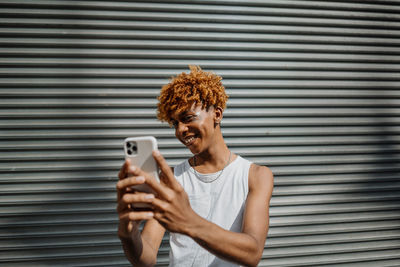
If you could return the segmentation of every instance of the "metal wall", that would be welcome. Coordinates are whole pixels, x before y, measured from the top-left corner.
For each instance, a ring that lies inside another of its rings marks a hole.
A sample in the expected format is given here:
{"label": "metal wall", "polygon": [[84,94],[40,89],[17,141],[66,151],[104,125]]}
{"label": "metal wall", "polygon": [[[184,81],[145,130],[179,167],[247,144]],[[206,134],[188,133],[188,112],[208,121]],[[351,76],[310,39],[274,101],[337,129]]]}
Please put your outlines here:
{"label": "metal wall", "polygon": [[[222,75],[230,98],[223,123],[223,131],[229,146],[233,151],[259,164],[270,166],[275,174],[275,188],[271,210],[271,228],[260,266],[400,266],[400,180],[399,176],[400,50],[400,1],[264,1],[260,0],[148,1],[12,1],[0,0],[0,266],[118,266],[127,264],[116,236],[115,189],[116,175],[123,160],[122,141],[127,136],[152,134],[158,138],[161,151],[173,166],[190,155],[174,138],[173,130],[155,120],[156,98],[161,87],[171,76],[188,69],[188,64],[195,64]],[[165,241],[160,251],[158,267],[168,265],[168,247]]]}

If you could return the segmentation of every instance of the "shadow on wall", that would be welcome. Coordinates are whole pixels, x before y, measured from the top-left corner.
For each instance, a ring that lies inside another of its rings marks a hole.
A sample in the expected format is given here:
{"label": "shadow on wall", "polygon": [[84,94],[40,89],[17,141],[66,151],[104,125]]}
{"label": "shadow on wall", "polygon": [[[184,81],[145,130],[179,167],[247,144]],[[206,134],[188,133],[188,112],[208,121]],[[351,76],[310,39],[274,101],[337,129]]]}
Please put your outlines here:
{"label": "shadow on wall", "polygon": [[[365,181],[365,191],[370,193],[368,195],[374,203],[371,207],[371,209],[382,213],[381,219],[386,224],[379,227],[383,229],[386,228],[390,230],[398,230],[400,234],[400,149],[397,130],[395,126],[397,122],[391,118],[397,118],[393,115],[391,116],[378,116],[375,118],[377,122],[377,129],[379,133],[377,136],[377,148],[375,153],[376,161],[371,165],[371,169],[366,176],[370,178]],[[389,108],[384,110],[390,115],[391,110]],[[397,114],[393,110],[391,114]],[[400,235],[397,238],[399,241]]]}
{"label": "shadow on wall", "polygon": [[[87,264],[94,266],[101,266],[108,263],[123,264],[127,263],[116,234],[117,224],[115,184],[117,180],[118,167],[123,161],[122,140],[86,138],[57,138],[49,133],[48,137],[30,140],[30,146],[23,150],[17,139],[13,140],[15,148],[12,152],[15,158],[26,159],[12,162],[10,167],[3,169],[1,176],[4,182],[0,189],[1,208],[0,239],[0,266],[75,266]],[[121,145],[117,152],[114,148],[119,144]]]}
{"label": "shadow on wall", "polygon": [[[360,241],[365,243],[362,253],[367,253],[376,257],[370,260],[368,264],[373,264],[375,259],[377,266],[383,266],[384,262],[392,264],[399,264],[400,232],[400,150],[396,123],[391,116],[380,116],[376,115],[376,143],[372,144],[377,148],[372,152],[376,159],[363,171],[365,178],[361,182],[360,192],[355,192],[363,201],[358,209],[366,215],[360,220],[359,227],[356,231],[364,233]],[[382,109],[374,114],[379,114],[383,111]],[[390,107],[384,111],[391,112]]]}

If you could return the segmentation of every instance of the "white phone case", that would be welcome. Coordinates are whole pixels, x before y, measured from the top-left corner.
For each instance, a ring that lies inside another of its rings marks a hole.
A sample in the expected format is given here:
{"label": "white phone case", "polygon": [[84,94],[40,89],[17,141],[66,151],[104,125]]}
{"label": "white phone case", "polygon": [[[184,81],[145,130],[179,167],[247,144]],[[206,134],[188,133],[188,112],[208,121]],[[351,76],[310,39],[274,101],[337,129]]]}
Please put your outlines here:
{"label": "white phone case", "polygon": [[[143,136],[139,137],[130,137],[125,139],[124,143],[124,147],[125,157],[130,159],[133,165],[137,166],[146,172],[152,175],[159,183],[158,167],[152,155],[152,151],[157,149],[157,140],[152,136]],[[152,189],[147,184],[143,184],[134,187],[135,190],[148,193],[154,193]],[[142,204],[135,204],[135,207],[141,208],[144,207],[148,207],[148,205],[144,203]]]}

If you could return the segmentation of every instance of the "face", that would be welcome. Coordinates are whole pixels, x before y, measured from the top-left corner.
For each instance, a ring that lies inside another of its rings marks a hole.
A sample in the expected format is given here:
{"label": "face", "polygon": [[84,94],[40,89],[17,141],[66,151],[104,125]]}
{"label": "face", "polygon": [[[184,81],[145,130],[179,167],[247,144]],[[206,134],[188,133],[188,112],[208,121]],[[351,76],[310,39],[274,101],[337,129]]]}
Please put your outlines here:
{"label": "face", "polygon": [[175,134],[178,140],[188,147],[193,154],[198,154],[210,147],[214,142],[216,127],[215,128],[216,122],[219,122],[220,113],[220,109],[211,107],[207,111],[206,109],[202,109],[201,105],[193,105],[191,108],[179,114],[175,114],[171,117],[173,125],[175,129]]}

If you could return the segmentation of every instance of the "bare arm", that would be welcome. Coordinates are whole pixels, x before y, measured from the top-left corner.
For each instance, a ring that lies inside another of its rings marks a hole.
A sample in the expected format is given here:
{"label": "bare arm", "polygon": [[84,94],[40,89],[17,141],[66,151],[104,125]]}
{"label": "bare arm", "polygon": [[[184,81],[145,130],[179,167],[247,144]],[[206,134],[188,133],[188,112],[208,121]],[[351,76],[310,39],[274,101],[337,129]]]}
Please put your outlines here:
{"label": "bare arm", "polygon": [[133,266],[151,266],[155,265],[157,257],[158,250],[161,243],[163,234],[165,230],[154,219],[146,222],[146,223],[141,233],[138,227],[135,227],[130,238],[126,238],[119,236],[126,256]]}
{"label": "bare arm", "polygon": [[[135,266],[152,266],[156,263],[157,253],[163,237],[165,230],[153,217],[153,213],[148,211],[142,211],[140,212],[131,210],[131,205],[135,203],[151,202],[153,195],[144,193],[134,192],[131,190],[131,186],[143,183],[147,174],[143,173],[139,173],[140,170],[131,166],[128,160],[122,167],[119,176],[120,181],[117,184],[117,194],[119,222],[118,235],[121,241],[127,259]],[[142,220],[147,220],[142,230],[139,230],[139,225]]]}
{"label": "bare arm", "polygon": [[198,219],[198,224],[189,229],[187,234],[193,238],[197,242],[212,253],[224,259],[239,263],[246,266],[257,266],[261,257],[264,247],[266,237],[268,232],[269,222],[269,204],[273,187],[273,176],[269,168],[252,165],[249,176],[249,192],[246,204],[241,234],[225,230],[214,224],[203,219]]}
{"label": "bare arm", "polygon": [[228,260],[247,266],[256,266],[261,258],[268,229],[269,223],[269,204],[273,188],[273,176],[270,170],[266,167],[252,165],[249,172],[249,192],[246,205],[241,233],[237,233],[226,230],[204,219],[195,213],[191,207],[186,193],[176,180],[166,164],[163,160],[161,155],[155,156],[164,175],[165,183],[168,187],[158,184],[152,184],[152,186],[159,194],[159,198],[155,198],[152,202],[155,208],[154,218],[162,224],[167,229],[172,232],[182,233],[191,237],[202,246],[219,257]]}

